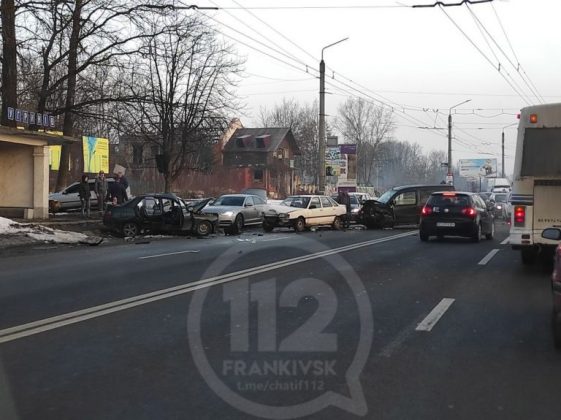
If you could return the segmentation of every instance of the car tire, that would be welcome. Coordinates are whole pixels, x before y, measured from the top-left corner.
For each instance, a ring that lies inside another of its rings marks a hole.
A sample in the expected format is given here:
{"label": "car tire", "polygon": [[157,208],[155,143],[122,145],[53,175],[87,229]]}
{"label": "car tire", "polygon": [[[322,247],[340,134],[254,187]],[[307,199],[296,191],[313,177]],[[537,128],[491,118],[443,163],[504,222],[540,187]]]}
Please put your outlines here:
{"label": "car tire", "polygon": [[212,234],[212,225],[209,221],[205,220],[202,220],[196,224],[195,231],[195,232],[198,236],[203,237],[208,236],[211,232]]}
{"label": "car tire", "polygon": [[552,311],[551,324],[554,343],[554,345],[557,350],[561,350],[561,318],[553,309]]}
{"label": "car tire", "polygon": [[338,216],[336,216],[332,224],[332,229],[337,230],[342,230],[343,227],[341,218]]}
{"label": "car tire", "polygon": [[122,225],[121,231],[124,237],[136,237],[140,232],[140,230],[137,224],[133,222],[129,222]]}
{"label": "car tire", "polygon": [[242,215],[238,214],[235,219],[231,227],[231,234],[237,235],[240,234],[243,228],[244,224],[244,220]]}
{"label": "car tire", "polygon": [[537,254],[535,250],[531,248],[525,248],[521,249],[521,258],[523,265],[532,265],[534,264],[536,260]]}
{"label": "car tire", "polygon": [[429,236],[428,233],[421,229],[419,232],[419,236],[421,241],[426,242],[429,240]]}
{"label": "car tire", "polygon": [[273,231],[274,227],[275,226],[267,222],[263,222],[262,225],[264,231],[268,233]]}
{"label": "car tire", "polygon": [[481,223],[478,223],[473,234],[472,239],[473,242],[477,243],[480,241],[482,234],[482,228]]}
{"label": "car tire", "polygon": [[491,222],[491,232],[486,234],[485,236],[487,240],[493,240],[495,231],[494,222]]}
{"label": "car tire", "polygon": [[305,231],[306,225],[305,220],[303,217],[299,217],[294,223],[294,228],[296,232],[301,232]]}

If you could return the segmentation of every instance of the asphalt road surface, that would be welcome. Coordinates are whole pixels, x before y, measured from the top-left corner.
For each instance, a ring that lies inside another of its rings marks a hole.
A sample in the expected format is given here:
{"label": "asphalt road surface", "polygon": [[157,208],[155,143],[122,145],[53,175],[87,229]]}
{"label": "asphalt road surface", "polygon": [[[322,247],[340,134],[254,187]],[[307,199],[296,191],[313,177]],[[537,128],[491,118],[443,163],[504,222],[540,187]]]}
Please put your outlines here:
{"label": "asphalt road surface", "polygon": [[561,419],[558,397],[561,386],[561,354],[554,349],[549,324],[551,300],[548,268],[521,266],[519,255],[506,244],[508,227],[498,222],[495,240],[476,243],[458,237],[421,243],[414,229],[302,233],[282,231],[262,235],[258,230],[236,237],[201,239],[176,238],[118,245],[39,251],[0,257],[0,419],[245,419],[249,418],[380,419]]}

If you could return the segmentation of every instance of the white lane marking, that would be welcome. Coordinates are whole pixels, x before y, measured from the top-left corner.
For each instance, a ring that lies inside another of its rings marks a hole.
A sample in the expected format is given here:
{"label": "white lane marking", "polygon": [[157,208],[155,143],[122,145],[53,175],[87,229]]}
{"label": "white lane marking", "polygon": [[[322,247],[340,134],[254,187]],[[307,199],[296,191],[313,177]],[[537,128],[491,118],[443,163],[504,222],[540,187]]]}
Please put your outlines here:
{"label": "white lane marking", "polygon": [[451,298],[443,298],[440,302],[425,318],[422,322],[418,324],[415,330],[418,331],[425,331],[430,332],[432,329],[448,309],[452,304],[456,300]]}
{"label": "white lane marking", "polygon": [[167,253],[154,255],[139,257],[139,259],[146,259],[162,257],[167,256],[182,254],[189,253],[198,253],[201,251],[197,250],[185,250],[187,251],[182,251]]}
{"label": "white lane marking", "polygon": [[505,245],[509,244],[509,242],[510,238],[508,237],[500,243],[502,244],[500,245]]}
{"label": "white lane marking", "polygon": [[303,262],[372,245],[416,235],[417,231],[413,231],[364,242],[319,252],[300,257],[283,260],[257,267],[242,270],[237,272],[229,273],[172,287],[84,309],[0,330],[0,343],[8,342],[21,338],[99,317],[187,293],[200,289],[213,286],[289,266]]}
{"label": "white lane marking", "polygon": [[281,240],[285,239],[289,239],[292,237],[286,236],[282,237],[280,237],[267,239],[263,239],[263,240],[257,242],[267,242]]}
{"label": "white lane marking", "polygon": [[493,249],[477,264],[480,265],[485,265],[501,250],[497,249]]}

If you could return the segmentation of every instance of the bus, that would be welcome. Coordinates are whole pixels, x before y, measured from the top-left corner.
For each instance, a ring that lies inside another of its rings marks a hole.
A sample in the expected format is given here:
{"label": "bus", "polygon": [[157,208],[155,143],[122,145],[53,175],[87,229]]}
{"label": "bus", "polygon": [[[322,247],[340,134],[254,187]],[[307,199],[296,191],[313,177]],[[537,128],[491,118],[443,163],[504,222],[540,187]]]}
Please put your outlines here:
{"label": "bus", "polygon": [[561,103],[532,106],[524,108],[520,112],[511,198],[511,224],[509,241],[512,249],[520,251],[522,264],[532,264],[540,253],[544,256],[552,254],[557,242],[542,238],[543,229],[550,227],[561,227]]}

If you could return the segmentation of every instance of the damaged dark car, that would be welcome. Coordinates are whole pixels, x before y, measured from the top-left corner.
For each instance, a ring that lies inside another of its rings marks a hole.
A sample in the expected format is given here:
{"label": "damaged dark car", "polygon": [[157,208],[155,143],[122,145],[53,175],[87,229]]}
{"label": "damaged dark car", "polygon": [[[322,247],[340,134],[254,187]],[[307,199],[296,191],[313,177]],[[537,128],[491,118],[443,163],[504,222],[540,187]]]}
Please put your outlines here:
{"label": "damaged dark car", "polygon": [[119,206],[110,206],[105,213],[103,219],[103,224],[111,230],[119,233],[126,237],[134,237],[142,233],[183,234],[191,234],[203,237],[215,232],[217,227],[218,214],[200,213],[211,199],[201,201],[191,206],[187,206],[183,200],[173,194],[167,193],[158,193],[156,194],[143,194]]}

